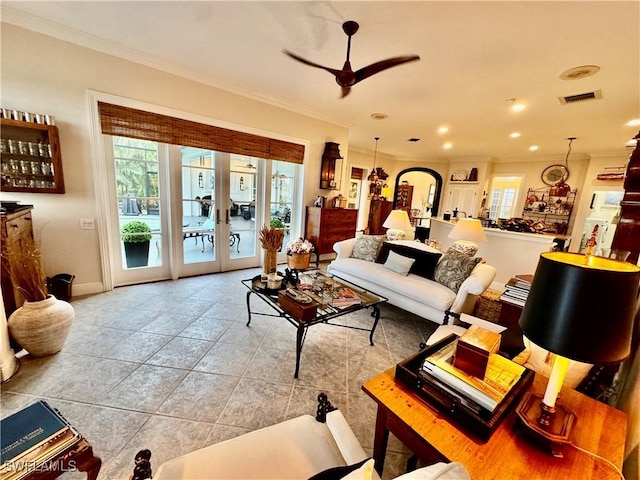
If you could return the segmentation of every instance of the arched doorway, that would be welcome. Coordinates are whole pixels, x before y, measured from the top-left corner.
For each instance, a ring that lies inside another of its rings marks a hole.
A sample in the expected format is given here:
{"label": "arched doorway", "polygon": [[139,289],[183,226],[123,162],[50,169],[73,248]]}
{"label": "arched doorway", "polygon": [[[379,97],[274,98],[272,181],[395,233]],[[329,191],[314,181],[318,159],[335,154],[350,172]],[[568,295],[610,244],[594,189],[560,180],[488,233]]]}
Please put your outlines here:
{"label": "arched doorway", "polygon": [[399,185],[406,185],[413,186],[413,191],[410,208],[414,211],[419,211],[416,221],[416,238],[424,241],[429,235],[430,222],[429,218],[438,214],[438,209],[441,197],[443,182],[441,175],[437,171],[424,167],[410,167],[399,172],[395,179],[394,198],[394,204],[393,209],[398,208],[397,201],[397,194]]}

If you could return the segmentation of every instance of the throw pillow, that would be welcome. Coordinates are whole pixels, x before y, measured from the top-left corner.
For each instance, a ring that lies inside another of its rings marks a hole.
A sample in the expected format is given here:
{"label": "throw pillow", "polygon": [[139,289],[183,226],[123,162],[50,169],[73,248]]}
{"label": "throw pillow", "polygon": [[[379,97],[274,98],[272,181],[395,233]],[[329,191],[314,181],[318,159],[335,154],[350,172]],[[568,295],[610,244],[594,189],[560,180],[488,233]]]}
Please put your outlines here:
{"label": "throw pillow", "polygon": [[372,236],[364,235],[357,238],[356,239],[352,252],[351,257],[358,259],[374,262],[376,259],[383,241],[383,236]]}
{"label": "throw pillow", "polygon": [[[373,466],[373,459],[365,459],[352,465],[333,467],[318,473],[309,478],[309,480],[338,480],[346,478],[349,474],[358,472],[362,468],[366,466],[367,462],[371,462]],[[356,478],[366,478],[366,477],[353,477]],[[371,475],[367,477],[371,478]]]}
{"label": "throw pillow", "polygon": [[435,281],[449,288],[457,293],[461,285],[469,276],[478,263],[482,260],[480,257],[472,257],[456,252],[455,250],[449,249],[442,257],[435,270],[434,277]]}
{"label": "throw pillow", "polygon": [[384,264],[388,257],[390,250],[403,256],[415,259],[414,263],[408,272],[432,280],[433,278],[436,266],[443,253],[427,251],[409,246],[395,243],[384,242],[381,247],[377,258],[376,263]]}
{"label": "throw pillow", "polygon": [[387,260],[383,265],[384,267],[397,273],[404,276],[407,276],[412,265],[414,264],[415,260],[411,258],[400,255],[390,250]]}

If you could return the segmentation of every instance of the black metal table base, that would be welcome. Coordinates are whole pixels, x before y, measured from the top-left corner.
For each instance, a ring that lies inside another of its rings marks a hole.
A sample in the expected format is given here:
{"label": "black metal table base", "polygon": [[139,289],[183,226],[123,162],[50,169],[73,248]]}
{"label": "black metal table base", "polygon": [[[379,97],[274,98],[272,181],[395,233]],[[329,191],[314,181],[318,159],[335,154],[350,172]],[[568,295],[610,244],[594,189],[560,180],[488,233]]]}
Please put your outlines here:
{"label": "black metal table base", "polygon": [[[313,325],[321,323],[329,325],[357,330],[370,331],[369,337],[370,345],[374,346],[373,338],[380,318],[380,309],[378,304],[373,305],[363,308],[372,308],[371,316],[375,319],[371,329],[329,322],[331,319],[351,313],[352,311],[346,311],[337,313],[327,318],[316,321],[312,321],[304,323],[294,319],[289,315],[276,309],[274,306],[267,302],[264,302],[272,307],[278,314],[273,314],[253,312],[256,315],[285,318],[286,320],[297,328],[296,339],[296,363],[295,367],[294,378],[298,378],[299,374],[301,355],[308,328]],[[251,294],[259,295],[255,291],[249,290],[246,297],[248,320],[245,326],[250,326],[252,315],[250,301]]]}

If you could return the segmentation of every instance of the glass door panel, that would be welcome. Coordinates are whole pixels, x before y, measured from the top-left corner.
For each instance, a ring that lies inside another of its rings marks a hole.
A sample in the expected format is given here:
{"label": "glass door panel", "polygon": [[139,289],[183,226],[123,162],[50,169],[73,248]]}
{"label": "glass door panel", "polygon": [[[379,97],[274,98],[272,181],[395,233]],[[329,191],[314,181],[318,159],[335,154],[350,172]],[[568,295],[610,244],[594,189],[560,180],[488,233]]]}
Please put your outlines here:
{"label": "glass door panel", "polygon": [[230,169],[228,187],[228,206],[229,248],[227,262],[241,266],[250,266],[252,261],[255,266],[259,251],[258,236],[262,218],[258,192],[259,188],[260,168],[263,161],[257,158],[233,154],[229,154],[229,161]]}
{"label": "glass door panel", "polygon": [[271,165],[270,219],[272,226],[277,226],[285,229],[285,236],[283,242],[283,252],[287,244],[291,240],[292,224],[292,215],[294,212],[294,187],[295,169],[296,165],[292,163],[279,161],[273,161]]}
{"label": "glass door panel", "polygon": [[214,152],[188,147],[181,147],[181,155],[182,183],[181,187],[182,197],[182,220],[181,224],[182,246],[182,264],[188,264],[216,261],[215,236],[216,219],[215,214],[215,167],[213,159]]}
{"label": "glass door panel", "polygon": [[113,174],[111,181],[115,211],[118,215],[111,219],[113,229],[119,233],[114,237],[116,257],[114,267],[114,278],[116,286],[143,281],[168,277],[168,258],[165,251],[166,227],[165,213],[161,207],[161,198],[163,186],[160,180],[162,154],[158,144],[154,142],[121,137],[105,136],[108,155],[112,160]]}

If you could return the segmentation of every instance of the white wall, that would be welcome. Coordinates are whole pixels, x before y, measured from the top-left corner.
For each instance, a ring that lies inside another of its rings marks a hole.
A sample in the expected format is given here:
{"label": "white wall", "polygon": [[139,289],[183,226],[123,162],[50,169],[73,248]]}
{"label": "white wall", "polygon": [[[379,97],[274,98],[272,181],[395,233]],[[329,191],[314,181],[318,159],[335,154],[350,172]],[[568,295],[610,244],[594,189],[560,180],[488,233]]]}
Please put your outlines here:
{"label": "white wall", "polygon": [[92,169],[87,90],[103,92],[258,130],[308,141],[310,145],[305,170],[304,205],[310,205],[319,193],[320,160],[326,140],[339,143],[343,152],[348,151],[348,132],[346,128],[318,120],[101,53],[6,24],[1,25],[1,49],[2,107],[54,115],[59,129],[66,190],[65,195],[12,193],[0,192],[0,199],[11,199],[34,205],[33,215],[35,231],[43,252],[43,265],[47,274],[75,273],[74,295],[102,290],[98,236],[96,230],[79,230],[79,218],[95,218],[97,214]]}
{"label": "white wall", "polygon": [[[498,290],[504,290],[504,284],[512,277],[518,274],[531,274],[535,273],[541,252],[551,251],[553,244],[553,236],[502,231],[495,229],[484,229],[487,239],[487,243],[478,243],[478,249],[477,256],[482,258],[490,265],[496,268],[497,272],[492,288]],[[431,219],[431,225],[430,238],[436,240],[442,250],[446,251],[454,241],[446,237],[455,225],[450,222],[446,222],[439,219]]]}

